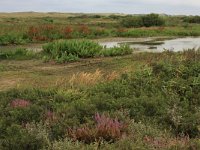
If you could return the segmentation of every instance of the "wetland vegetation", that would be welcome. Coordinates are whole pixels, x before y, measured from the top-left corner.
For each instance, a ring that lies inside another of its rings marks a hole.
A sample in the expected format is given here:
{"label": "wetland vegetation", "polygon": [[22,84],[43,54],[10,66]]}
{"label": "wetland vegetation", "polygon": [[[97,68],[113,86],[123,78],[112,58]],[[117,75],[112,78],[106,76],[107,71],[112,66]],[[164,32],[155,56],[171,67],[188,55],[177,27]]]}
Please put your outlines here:
{"label": "wetland vegetation", "polygon": [[[196,46],[182,48],[178,49],[172,41],[184,41],[185,46],[191,45],[184,40],[192,39],[193,44],[200,43],[200,25],[197,17],[156,15],[157,14],[143,15],[90,14],[64,14],[15,13],[11,14],[0,14],[0,134],[0,150],[29,150],[46,149],[53,150],[106,149],[110,150],[154,149],[172,150],[187,149],[196,150],[200,149],[200,49]],[[143,47],[137,52],[134,46],[141,45],[153,48],[158,47],[167,43],[175,49],[171,50],[168,46],[165,50],[147,51]]]}

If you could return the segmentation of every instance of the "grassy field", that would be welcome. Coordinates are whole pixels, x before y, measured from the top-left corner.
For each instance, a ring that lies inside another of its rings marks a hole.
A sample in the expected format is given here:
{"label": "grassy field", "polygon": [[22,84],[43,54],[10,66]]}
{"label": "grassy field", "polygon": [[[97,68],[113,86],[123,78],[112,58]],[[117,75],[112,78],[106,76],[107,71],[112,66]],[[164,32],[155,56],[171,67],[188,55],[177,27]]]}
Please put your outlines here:
{"label": "grassy field", "polygon": [[[20,13],[10,14],[0,13],[0,20],[0,105],[0,150],[35,150],[39,149],[58,150],[95,150],[133,150],[137,149],[190,150],[200,150],[200,50],[192,49],[180,52],[165,51],[161,53],[141,52],[133,51],[127,44],[120,47],[107,48],[99,45],[97,41],[108,41],[130,39],[138,42],[143,41],[149,37],[158,38],[174,38],[178,36],[200,36],[200,25],[196,23],[184,24],[183,18],[175,16],[164,18],[166,22],[164,26],[150,27],[128,28],[121,25],[121,19],[126,19],[127,15],[115,14],[91,14],[37,13]],[[134,38],[143,37],[140,39]]]}

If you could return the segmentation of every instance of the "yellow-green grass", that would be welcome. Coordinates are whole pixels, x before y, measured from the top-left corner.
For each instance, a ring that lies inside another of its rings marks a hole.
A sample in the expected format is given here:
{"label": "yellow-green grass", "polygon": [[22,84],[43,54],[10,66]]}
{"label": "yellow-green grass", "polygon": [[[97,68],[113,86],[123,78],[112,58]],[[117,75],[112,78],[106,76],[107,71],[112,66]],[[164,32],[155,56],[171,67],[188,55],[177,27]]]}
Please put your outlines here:
{"label": "yellow-green grass", "polygon": [[[18,88],[36,87],[47,88],[56,88],[54,87],[63,88],[71,88],[72,84],[68,81],[72,80],[73,76],[79,77],[84,74],[95,74],[96,71],[99,70],[101,74],[101,80],[97,81],[104,81],[105,77],[109,78],[109,76],[118,75],[127,71],[135,70],[141,66],[142,62],[136,61],[133,60],[132,55],[121,57],[115,57],[87,59],[83,59],[78,62],[61,64],[56,64],[52,62],[45,63],[41,60],[23,60],[19,61],[11,60],[6,60],[0,61],[0,91],[6,90],[17,87]],[[79,85],[72,85],[77,87]]]}

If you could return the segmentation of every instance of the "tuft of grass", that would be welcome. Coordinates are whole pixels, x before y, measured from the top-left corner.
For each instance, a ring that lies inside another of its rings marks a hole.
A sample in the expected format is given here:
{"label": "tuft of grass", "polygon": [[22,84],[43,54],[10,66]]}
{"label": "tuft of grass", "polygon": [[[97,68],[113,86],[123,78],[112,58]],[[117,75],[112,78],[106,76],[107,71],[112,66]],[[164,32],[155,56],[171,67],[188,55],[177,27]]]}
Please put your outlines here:
{"label": "tuft of grass", "polygon": [[87,72],[83,71],[83,72],[74,73],[72,76],[68,77],[61,77],[55,81],[57,82],[55,83],[56,87],[69,87],[73,89],[74,88],[85,88],[89,87],[94,86],[99,83],[102,82],[108,82],[116,79],[119,78],[119,73],[118,73],[114,71],[107,74],[102,71],[103,70],[98,69],[97,68],[95,72]]}

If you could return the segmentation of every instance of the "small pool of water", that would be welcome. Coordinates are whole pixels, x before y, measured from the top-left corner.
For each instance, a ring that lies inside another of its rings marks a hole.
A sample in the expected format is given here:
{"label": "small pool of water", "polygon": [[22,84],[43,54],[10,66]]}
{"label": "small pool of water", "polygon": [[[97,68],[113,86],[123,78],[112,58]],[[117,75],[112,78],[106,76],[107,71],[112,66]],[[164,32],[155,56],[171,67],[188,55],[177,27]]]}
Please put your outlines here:
{"label": "small pool of water", "polygon": [[102,45],[107,47],[111,47],[118,46],[121,44],[126,44],[130,45],[131,48],[141,51],[159,52],[161,52],[165,50],[176,51],[174,52],[181,51],[194,48],[196,49],[200,48],[200,37],[194,38],[196,37],[188,37],[186,38],[169,39],[161,40],[153,40],[138,42],[132,41],[110,42],[105,42],[99,43]]}

